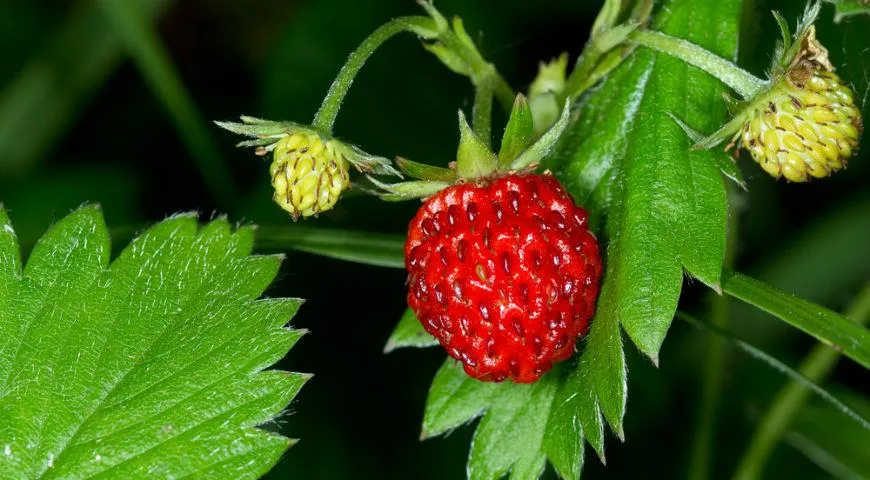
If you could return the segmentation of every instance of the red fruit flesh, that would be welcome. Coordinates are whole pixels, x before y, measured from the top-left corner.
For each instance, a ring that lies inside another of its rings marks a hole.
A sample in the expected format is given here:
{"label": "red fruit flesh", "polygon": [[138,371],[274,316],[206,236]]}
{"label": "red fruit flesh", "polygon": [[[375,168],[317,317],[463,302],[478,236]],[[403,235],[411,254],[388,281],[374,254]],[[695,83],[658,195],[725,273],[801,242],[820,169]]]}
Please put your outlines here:
{"label": "red fruit flesh", "polygon": [[466,374],[479,380],[501,381],[507,378],[519,383],[533,383],[555,363],[571,357],[578,337],[586,334],[595,309],[602,267],[596,238],[587,228],[588,218],[585,210],[575,205],[561,185],[550,175],[522,174],[489,179],[477,184],[460,184],[449,187],[426,200],[410,224],[405,250],[406,267],[409,273],[408,302],[427,331],[438,339],[449,355],[463,363]]}

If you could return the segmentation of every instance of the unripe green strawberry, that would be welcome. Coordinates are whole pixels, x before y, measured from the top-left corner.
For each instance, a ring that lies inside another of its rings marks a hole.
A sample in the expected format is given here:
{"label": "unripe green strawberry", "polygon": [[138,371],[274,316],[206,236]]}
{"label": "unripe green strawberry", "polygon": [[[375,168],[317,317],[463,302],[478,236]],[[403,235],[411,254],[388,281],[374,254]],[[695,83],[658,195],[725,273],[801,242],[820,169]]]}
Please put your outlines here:
{"label": "unripe green strawberry", "polygon": [[857,147],[862,127],[860,112],[855,105],[852,92],[836,74],[818,65],[808,64],[792,70],[765,96],[766,102],[758,102],[759,107],[752,118],[744,125],[740,135],[740,145],[747,149],[764,170],[776,178],[784,177],[792,182],[805,182],[813,178],[822,178],[845,167]]}
{"label": "unripe green strawberry", "polygon": [[274,189],[273,200],[295,218],[299,216],[308,217],[330,209],[334,206],[343,190],[349,186],[348,161],[335,147],[331,141],[324,141],[317,135],[306,133],[294,133],[281,138],[275,145],[270,172]]}

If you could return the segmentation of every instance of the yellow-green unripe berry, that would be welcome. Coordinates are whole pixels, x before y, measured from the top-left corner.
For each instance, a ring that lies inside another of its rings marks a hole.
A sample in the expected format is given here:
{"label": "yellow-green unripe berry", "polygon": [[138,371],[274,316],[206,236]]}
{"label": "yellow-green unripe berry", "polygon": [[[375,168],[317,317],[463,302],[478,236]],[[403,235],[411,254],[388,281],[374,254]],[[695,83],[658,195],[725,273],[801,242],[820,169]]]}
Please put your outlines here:
{"label": "yellow-green unripe berry", "polygon": [[273,199],[282,208],[291,214],[294,218],[311,216],[329,210],[335,205],[341,194],[349,185],[348,162],[331,141],[325,141],[316,135],[307,133],[294,133],[286,136],[277,142],[273,151],[273,161],[270,167],[270,172],[274,189]]}
{"label": "yellow-green unripe berry", "polygon": [[752,117],[744,126],[740,134],[740,142],[765,171],[777,178],[783,177],[792,182],[806,182],[813,178],[822,178],[845,167],[857,147],[862,128],[861,114],[854,102],[853,93],[836,74],[823,68],[813,68],[803,66],[789,72],[765,97]]}

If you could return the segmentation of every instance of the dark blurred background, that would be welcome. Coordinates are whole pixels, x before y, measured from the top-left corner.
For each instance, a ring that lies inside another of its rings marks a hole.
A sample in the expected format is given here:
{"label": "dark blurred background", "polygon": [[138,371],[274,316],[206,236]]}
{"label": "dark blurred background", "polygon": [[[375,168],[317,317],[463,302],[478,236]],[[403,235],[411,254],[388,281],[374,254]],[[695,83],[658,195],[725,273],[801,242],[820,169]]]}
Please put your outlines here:
{"label": "dark blurred background", "polygon": [[[198,110],[170,113],[152,87],[156,84],[128,57],[126,47],[95,2],[0,0],[0,193],[24,245],[31,245],[45,228],[85,201],[102,203],[109,226],[121,232],[114,248],[123,247],[123,234],[182,210],[198,210],[204,218],[225,211],[233,221],[286,226],[291,220],[271,202],[266,160],[234,147],[237,138],[203,121],[235,118],[240,114],[308,122],[347,54],[378,25],[395,16],[420,13],[412,0],[129,0],[141,7],[183,81],[184,90],[170,91],[168,97],[189,95]],[[400,270],[361,266],[289,251],[281,274],[267,294],[309,299],[292,324],[312,330],[278,367],[316,374],[277,424],[286,435],[301,439],[270,474],[270,478],[321,479],[463,479],[472,425],[443,438],[417,442],[428,384],[445,355],[438,348],[382,354],[383,345],[404,308],[404,273]],[[740,162],[751,188],[733,199],[739,221],[736,268],[832,308],[841,310],[870,277],[870,204],[867,140],[846,171],[808,186],[772,181],[747,156]],[[457,141],[456,109],[470,107],[472,92],[467,80],[446,70],[409,35],[391,40],[372,58],[357,79],[336,124],[336,134],[370,152],[442,165],[453,158]],[[587,450],[586,477],[685,477],[693,440],[707,336],[677,322],[664,346],[658,371],[628,345],[630,378],[625,445],[609,435],[606,470]],[[568,50],[576,58],[601,2],[572,0],[486,1],[438,0],[440,11],[460,15],[484,53],[516,88],[526,88],[541,61]],[[718,478],[730,475],[759,417],[784,378],[729,348],[715,440],[713,471]],[[870,61],[870,16],[832,24],[833,7],[825,6],[818,32],[844,79],[853,83],[866,118]],[[416,204],[385,204],[363,196],[347,196],[334,210],[305,225],[402,234]],[[776,7],[792,22],[804,6],[795,0],[747,1],[739,64],[761,75],[778,34],[769,11]],[[794,366],[814,343],[809,338],[758,312],[734,305],[731,328]],[[771,476],[828,477],[794,442],[779,445],[766,472]],[[866,408],[870,374],[849,361],[842,361],[828,385],[858,408]],[[834,440],[870,448],[865,431],[853,438],[830,422],[795,434],[829,447]],[[710,292],[689,284],[682,306],[702,318],[708,311]]]}

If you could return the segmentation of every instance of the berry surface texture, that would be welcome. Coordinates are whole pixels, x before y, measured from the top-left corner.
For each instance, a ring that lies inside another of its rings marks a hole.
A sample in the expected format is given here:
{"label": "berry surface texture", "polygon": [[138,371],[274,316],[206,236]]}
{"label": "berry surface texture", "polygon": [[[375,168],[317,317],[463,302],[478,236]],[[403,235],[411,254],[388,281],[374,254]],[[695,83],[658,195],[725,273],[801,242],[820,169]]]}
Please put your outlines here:
{"label": "berry surface texture", "polygon": [[563,187],[551,175],[513,174],[448,187],[426,200],[410,224],[405,255],[409,278],[408,302],[427,331],[438,339],[450,356],[462,362],[468,376],[485,381],[511,380],[518,383],[533,383],[554,364],[571,357],[578,339],[587,333],[595,308],[602,268],[597,239],[588,229],[588,216],[584,209],[575,205]]}

